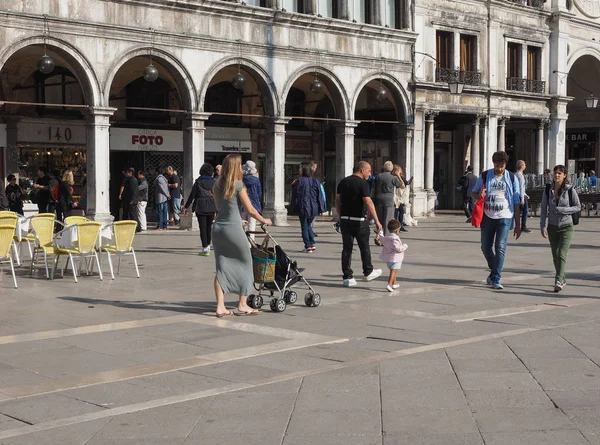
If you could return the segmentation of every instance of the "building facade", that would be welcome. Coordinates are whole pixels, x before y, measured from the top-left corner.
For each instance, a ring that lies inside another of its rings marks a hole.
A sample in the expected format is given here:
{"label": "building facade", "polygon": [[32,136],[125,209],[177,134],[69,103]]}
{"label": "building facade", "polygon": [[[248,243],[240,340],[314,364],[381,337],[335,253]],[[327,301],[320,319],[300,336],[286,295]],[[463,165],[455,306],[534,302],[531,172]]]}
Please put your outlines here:
{"label": "building facade", "polygon": [[[356,160],[370,160],[376,172],[390,158],[415,177],[412,193],[413,215],[433,215],[436,199],[443,209],[460,205],[453,187],[469,162],[479,171],[490,165],[491,152],[501,148],[511,152],[511,159],[524,158],[534,171],[573,159],[582,169],[598,163],[597,111],[586,109],[582,99],[596,87],[590,69],[600,70],[600,47],[589,38],[598,32],[595,2],[514,3],[509,1],[371,0],[250,0],[245,2],[136,0],[69,2],[54,0],[47,2],[4,1],[0,10],[0,174],[16,173],[34,181],[37,168],[87,170],[87,212],[98,220],[109,220],[118,214],[118,190],[123,170],[132,166],[152,177],[157,166],[173,165],[183,176],[184,192],[190,189],[203,161],[219,164],[227,153],[237,153],[258,163],[265,193],[265,213],[285,225],[291,184],[301,160],[315,159],[331,206],[337,181],[349,174]],[[461,95],[450,95],[447,82],[457,76],[467,85]]]}

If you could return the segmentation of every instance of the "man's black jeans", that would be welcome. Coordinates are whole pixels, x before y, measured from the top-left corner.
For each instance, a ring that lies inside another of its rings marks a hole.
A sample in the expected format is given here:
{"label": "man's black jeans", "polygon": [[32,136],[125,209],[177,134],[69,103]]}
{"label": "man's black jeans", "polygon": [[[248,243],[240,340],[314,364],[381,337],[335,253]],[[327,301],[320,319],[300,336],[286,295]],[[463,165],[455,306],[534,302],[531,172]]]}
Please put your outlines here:
{"label": "man's black jeans", "polygon": [[363,272],[365,276],[369,275],[373,270],[369,241],[370,230],[368,221],[352,221],[343,219],[339,222],[343,241],[342,260],[343,279],[348,279],[353,278],[353,271],[351,267],[352,252],[354,243],[354,239],[356,239],[360,250]]}
{"label": "man's black jeans", "polygon": [[465,196],[463,199],[463,210],[467,218],[471,218],[473,209],[474,207],[474,202],[471,196]]}

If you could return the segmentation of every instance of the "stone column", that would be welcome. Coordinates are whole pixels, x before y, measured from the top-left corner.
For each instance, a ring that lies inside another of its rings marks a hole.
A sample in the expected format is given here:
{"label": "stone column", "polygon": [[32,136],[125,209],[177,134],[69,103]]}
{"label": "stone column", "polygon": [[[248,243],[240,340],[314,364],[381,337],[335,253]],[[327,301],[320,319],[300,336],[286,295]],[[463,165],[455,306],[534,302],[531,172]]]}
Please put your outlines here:
{"label": "stone column", "polygon": [[498,137],[498,117],[490,115],[488,119],[488,123],[487,144],[486,151],[484,157],[481,162],[482,171],[487,170],[493,167],[491,159],[493,153],[497,151]]}
{"label": "stone column", "polygon": [[271,118],[266,120],[265,141],[265,162],[264,197],[265,201],[264,216],[271,218],[274,225],[281,226],[287,226],[287,211],[285,207],[285,191],[284,172],[285,150],[285,127],[289,120],[285,118]]}
{"label": "stone column", "polygon": [[394,162],[402,167],[406,175],[410,166],[411,160],[410,161],[413,135],[413,128],[408,126],[405,124],[394,125],[393,134],[393,145],[391,151],[391,157]]}
{"label": "stone column", "polygon": [[426,138],[425,161],[425,189],[427,193],[427,216],[435,216],[435,193],[433,188],[434,176],[434,127],[435,117],[440,113],[433,111],[426,111]]}
{"label": "stone column", "polygon": [[480,172],[480,117],[476,116],[473,121],[473,131],[471,143],[471,165],[473,168],[473,173],[477,176]]}
{"label": "stone column", "polygon": [[[183,198],[187,199],[194,186],[195,179],[199,174],[199,170],[204,162],[205,154],[205,122],[211,114],[207,113],[189,112],[183,120],[182,124],[183,132],[183,161],[184,169],[181,176],[183,187],[186,194]],[[193,217],[191,230],[198,230],[197,218]],[[185,200],[181,203],[182,209],[185,204]]]}
{"label": "stone column", "polygon": [[104,223],[112,223],[113,217],[110,213],[110,205],[109,182],[110,170],[109,166],[110,144],[110,137],[109,133],[110,123],[110,118],[117,109],[105,107],[91,107],[86,113],[88,121],[87,130],[87,192],[88,196],[86,214],[92,219]]}
{"label": "stone column", "polygon": [[6,118],[6,138],[5,161],[5,173],[7,173],[0,178],[3,181],[8,174],[17,174],[19,171],[19,160],[18,137],[18,124],[21,119],[20,117],[15,117],[11,116]]}
{"label": "stone column", "polygon": [[335,138],[336,140],[336,187],[342,179],[352,174],[354,163],[354,155],[355,151],[354,146],[354,129],[359,123],[355,121],[343,121],[335,124],[336,130]]}
{"label": "stone column", "polygon": [[568,117],[566,110],[567,104],[568,103],[566,98],[556,97],[552,98],[550,107],[551,111],[551,120],[549,130],[549,149],[548,164],[551,169],[556,165],[565,165],[566,161],[566,155],[565,151],[566,147],[566,124]]}
{"label": "stone column", "polygon": [[536,158],[536,168],[535,173],[539,175],[543,173],[545,163],[544,159],[545,151],[545,126],[549,123],[549,119],[541,119],[538,123],[538,131],[536,143],[537,143]]}
{"label": "stone column", "polygon": [[508,119],[509,118],[503,117],[502,117],[498,119],[498,138],[497,151],[505,151],[505,137],[506,139],[505,131],[506,123]]}
{"label": "stone column", "polygon": [[480,124],[482,128],[481,141],[481,147],[480,151],[481,155],[480,160],[480,170],[483,171],[485,170],[485,160],[488,155],[488,147],[487,149],[488,141],[488,126],[489,128],[488,116],[481,116]]}

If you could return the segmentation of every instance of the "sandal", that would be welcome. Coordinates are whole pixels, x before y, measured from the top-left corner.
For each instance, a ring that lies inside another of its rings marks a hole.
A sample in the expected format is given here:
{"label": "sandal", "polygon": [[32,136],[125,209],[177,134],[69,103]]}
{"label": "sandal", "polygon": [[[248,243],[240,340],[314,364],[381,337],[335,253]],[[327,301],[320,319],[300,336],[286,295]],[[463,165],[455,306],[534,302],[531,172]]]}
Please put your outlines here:
{"label": "sandal", "polygon": [[229,310],[226,312],[221,314],[217,313],[216,312],[216,317],[218,318],[222,318],[226,316],[231,316],[235,314],[233,311]]}
{"label": "sandal", "polygon": [[254,316],[259,314],[260,312],[259,310],[253,309],[254,310],[246,311],[238,311],[233,313],[237,316]]}

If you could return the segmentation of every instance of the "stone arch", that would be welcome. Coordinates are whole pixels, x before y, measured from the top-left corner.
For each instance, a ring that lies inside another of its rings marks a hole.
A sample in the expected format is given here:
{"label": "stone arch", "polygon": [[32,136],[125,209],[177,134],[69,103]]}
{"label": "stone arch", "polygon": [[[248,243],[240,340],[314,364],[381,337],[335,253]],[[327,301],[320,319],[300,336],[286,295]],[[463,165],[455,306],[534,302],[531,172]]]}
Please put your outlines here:
{"label": "stone arch", "polygon": [[600,49],[589,47],[584,47],[577,50],[567,58],[567,72],[570,72],[574,64],[581,58],[585,56],[591,56],[595,58],[600,63]]}
{"label": "stone arch", "polygon": [[298,79],[305,74],[317,73],[321,81],[326,87],[331,96],[336,112],[336,118],[346,121],[351,114],[348,106],[349,102],[347,93],[341,82],[335,74],[331,71],[322,67],[314,66],[307,66],[298,70],[292,74],[286,83],[280,99],[280,109],[284,110],[286,101],[290,90]]}
{"label": "stone arch", "polygon": [[354,119],[356,107],[359,96],[368,83],[374,80],[382,79],[384,84],[390,91],[396,106],[397,117],[399,121],[406,121],[406,117],[412,114],[410,103],[410,99],[406,91],[399,81],[394,77],[388,74],[379,72],[371,74],[361,80],[354,93],[351,104],[351,118]]}
{"label": "stone arch", "polygon": [[105,79],[103,87],[105,102],[105,106],[108,106],[108,100],[113,82],[120,69],[129,61],[136,57],[152,55],[152,59],[158,61],[163,68],[172,76],[176,83],[179,91],[184,108],[188,111],[197,111],[196,92],[196,88],[192,79],[187,70],[179,60],[167,52],[160,49],[154,48],[147,46],[143,46],[129,50],[116,59],[116,61],[108,71]]}
{"label": "stone arch", "polygon": [[0,54],[0,70],[2,70],[10,58],[19,51],[30,46],[46,44],[47,48],[55,52],[67,62],[68,62],[73,71],[73,75],[76,77],[82,88],[86,104],[90,106],[99,106],[103,103],[102,92],[98,78],[91,64],[81,51],[73,45],[63,40],[52,37],[45,37],[41,35],[36,35],[20,40],[5,48]]}
{"label": "stone arch", "polygon": [[200,93],[198,101],[200,111],[204,111],[206,94],[212,80],[219,71],[229,66],[238,65],[246,71],[252,76],[263,96],[269,98],[263,102],[265,106],[265,116],[280,116],[280,109],[277,99],[277,91],[274,83],[267,71],[260,65],[251,59],[235,57],[226,57],[212,66],[205,76],[200,88]]}

